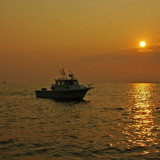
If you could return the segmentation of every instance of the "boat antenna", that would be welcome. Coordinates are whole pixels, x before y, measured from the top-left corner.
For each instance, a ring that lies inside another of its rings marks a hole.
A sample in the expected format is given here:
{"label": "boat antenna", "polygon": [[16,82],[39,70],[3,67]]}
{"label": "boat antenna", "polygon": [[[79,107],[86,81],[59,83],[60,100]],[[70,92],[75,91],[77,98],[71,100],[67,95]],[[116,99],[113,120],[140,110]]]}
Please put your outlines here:
{"label": "boat antenna", "polygon": [[61,68],[60,68],[58,63],[56,59],[55,58],[55,62],[57,67],[60,74],[63,78],[66,78],[66,73],[63,67]]}
{"label": "boat antenna", "polygon": [[59,69],[59,73],[63,76],[61,77],[66,77],[66,74],[64,68],[60,68],[62,69]]}

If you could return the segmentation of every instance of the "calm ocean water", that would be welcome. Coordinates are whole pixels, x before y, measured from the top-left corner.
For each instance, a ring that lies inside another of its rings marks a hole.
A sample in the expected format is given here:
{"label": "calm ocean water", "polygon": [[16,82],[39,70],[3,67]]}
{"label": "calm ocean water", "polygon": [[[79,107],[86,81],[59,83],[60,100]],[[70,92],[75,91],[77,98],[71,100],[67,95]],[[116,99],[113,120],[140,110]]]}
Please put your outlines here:
{"label": "calm ocean water", "polygon": [[0,84],[0,159],[12,160],[41,160],[45,159],[52,160],[84,160],[111,159],[115,160],[122,159],[160,159],[160,84],[156,83],[142,83],[110,84],[97,84],[94,89],[88,92],[83,102],[59,102],[49,99],[37,99],[35,96],[34,90],[42,87],[47,87],[47,85],[13,84],[8,83],[4,84]]}

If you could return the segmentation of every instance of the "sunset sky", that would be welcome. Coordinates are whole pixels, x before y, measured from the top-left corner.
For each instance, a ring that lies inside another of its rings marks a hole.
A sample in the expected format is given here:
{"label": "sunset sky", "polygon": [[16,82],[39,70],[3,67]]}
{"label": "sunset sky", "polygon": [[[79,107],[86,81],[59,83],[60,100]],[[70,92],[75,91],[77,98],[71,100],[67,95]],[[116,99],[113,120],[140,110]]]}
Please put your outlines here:
{"label": "sunset sky", "polygon": [[[0,0],[0,81],[19,82],[51,82],[58,75],[57,62],[59,67],[64,67],[69,70],[72,70],[79,79],[84,82],[91,82],[95,83],[106,82],[151,82],[160,81],[160,0]],[[146,46],[142,47],[138,44],[142,41],[146,42]]]}

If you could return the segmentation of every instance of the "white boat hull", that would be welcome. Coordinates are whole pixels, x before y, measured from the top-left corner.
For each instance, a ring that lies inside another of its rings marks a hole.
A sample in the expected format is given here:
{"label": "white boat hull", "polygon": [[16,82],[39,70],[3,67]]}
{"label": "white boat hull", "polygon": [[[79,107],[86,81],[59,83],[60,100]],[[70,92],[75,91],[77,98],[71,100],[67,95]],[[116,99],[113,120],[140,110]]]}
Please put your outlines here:
{"label": "white boat hull", "polygon": [[87,92],[90,88],[84,88],[86,89],[72,90],[62,91],[46,90],[38,90],[34,91],[36,92],[36,97],[39,98],[48,98],[63,99],[83,99]]}

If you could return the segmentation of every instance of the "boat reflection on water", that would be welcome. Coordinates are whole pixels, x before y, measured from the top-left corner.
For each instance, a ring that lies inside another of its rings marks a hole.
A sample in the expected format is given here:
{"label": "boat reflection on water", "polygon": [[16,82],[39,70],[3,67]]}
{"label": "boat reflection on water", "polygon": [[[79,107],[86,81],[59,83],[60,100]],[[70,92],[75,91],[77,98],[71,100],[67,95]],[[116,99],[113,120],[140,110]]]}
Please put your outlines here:
{"label": "boat reflection on water", "polygon": [[[153,99],[154,98],[153,93],[154,95],[153,89],[155,84],[147,83],[136,83],[134,84],[133,84],[129,91],[131,108],[130,113],[130,122],[132,122],[128,124],[125,129],[128,133],[128,138],[129,138],[128,142],[130,142],[135,145],[141,147],[156,145],[157,138],[157,134],[159,133],[153,131],[155,127],[154,121],[153,110],[153,109],[155,105]],[[147,155],[148,152],[149,151],[145,151]]]}

